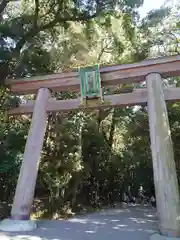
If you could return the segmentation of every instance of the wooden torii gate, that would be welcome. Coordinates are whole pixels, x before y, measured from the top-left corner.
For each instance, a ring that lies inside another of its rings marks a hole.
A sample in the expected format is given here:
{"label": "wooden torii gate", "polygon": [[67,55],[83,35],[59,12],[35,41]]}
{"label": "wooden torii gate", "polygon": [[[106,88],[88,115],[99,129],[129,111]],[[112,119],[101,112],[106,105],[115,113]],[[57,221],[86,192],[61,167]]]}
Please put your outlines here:
{"label": "wooden torii gate", "polygon": [[127,105],[138,105],[147,103],[148,107],[149,123],[154,176],[157,204],[157,208],[159,219],[159,226],[160,234],[164,236],[180,237],[180,201],[174,156],[166,104],[166,100],[175,101],[180,99],[180,88],[164,88],[162,82],[162,77],[165,78],[175,76],[180,76],[180,55],[147,60],[138,63],[112,66],[101,68],[100,71],[101,82],[103,86],[146,81],[146,88],[134,90],[130,93],[126,93],[104,96],[104,103],[102,104],[97,102],[84,106],[80,99],[60,100],[55,100],[51,98],[51,92],[66,91],[80,91],[80,82],[78,72],[62,73],[24,79],[8,80],[7,83],[11,85],[11,89],[14,94],[28,94],[37,93],[37,97],[35,101],[30,101],[15,108],[10,110],[9,114],[14,115],[33,113],[32,120],[26,145],[23,159],[11,213],[11,221],[20,220],[29,220],[31,208],[33,201],[41,151],[46,127],[48,112],[67,111],[74,109],[92,108],[123,107]]}

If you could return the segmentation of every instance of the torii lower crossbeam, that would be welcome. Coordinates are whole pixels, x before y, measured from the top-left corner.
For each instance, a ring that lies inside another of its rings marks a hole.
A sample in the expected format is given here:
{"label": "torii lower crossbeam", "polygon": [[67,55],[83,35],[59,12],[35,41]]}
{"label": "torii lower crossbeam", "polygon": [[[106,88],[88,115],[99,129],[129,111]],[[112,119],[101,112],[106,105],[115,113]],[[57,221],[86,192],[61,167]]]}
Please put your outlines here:
{"label": "torii lower crossbeam", "polygon": [[[97,102],[92,105],[86,105],[88,106],[81,105],[80,99],[60,100],[49,99],[48,103],[47,104],[47,112],[69,111],[75,109],[88,109],[86,108],[93,109],[97,108],[118,107],[131,106],[136,105],[147,104],[148,98],[148,90],[146,89],[137,89],[132,92],[133,93],[120,94],[110,95],[104,96],[104,104],[101,104]],[[16,115],[29,114],[33,113],[34,105],[35,105],[35,101],[29,101],[25,104],[23,104],[16,108],[14,108],[9,111],[9,115]],[[165,100],[171,101],[180,100],[180,88],[165,88],[164,90]]]}

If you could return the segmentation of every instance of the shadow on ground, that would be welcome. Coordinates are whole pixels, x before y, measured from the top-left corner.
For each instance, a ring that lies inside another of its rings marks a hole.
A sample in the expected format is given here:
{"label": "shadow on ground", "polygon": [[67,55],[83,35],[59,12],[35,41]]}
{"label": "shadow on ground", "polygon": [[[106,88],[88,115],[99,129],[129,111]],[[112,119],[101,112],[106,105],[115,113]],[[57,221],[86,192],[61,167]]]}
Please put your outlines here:
{"label": "shadow on ground", "polygon": [[68,220],[48,220],[38,221],[38,227],[35,231],[31,232],[19,233],[10,233],[0,232],[0,240],[47,240],[84,240],[88,239],[99,240],[105,240],[109,239],[118,240],[148,240],[149,236],[157,232],[156,213],[154,209],[142,208],[134,207],[130,207],[126,209],[115,209],[107,210],[103,212],[91,214],[86,216],[74,217]]}

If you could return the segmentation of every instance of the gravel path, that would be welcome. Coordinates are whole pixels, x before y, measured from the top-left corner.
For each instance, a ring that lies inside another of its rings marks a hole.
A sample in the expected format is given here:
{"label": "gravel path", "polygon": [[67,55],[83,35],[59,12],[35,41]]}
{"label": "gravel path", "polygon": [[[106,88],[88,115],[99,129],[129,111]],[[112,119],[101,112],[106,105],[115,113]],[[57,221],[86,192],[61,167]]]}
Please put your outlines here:
{"label": "gravel path", "polygon": [[0,240],[48,240],[90,240],[88,239],[97,240],[110,240],[108,239],[117,240],[148,240],[149,236],[157,232],[156,214],[154,209],[150,209],[137,207],[130,207],[126,209],[119,209],[107,210],[103,212],[90,214],[85,216],[75,217],[71,219],[67,220],[44,220],[38,222],[38,227],[35,231],[31,232],[19,233],[10,233],[0,232]]}

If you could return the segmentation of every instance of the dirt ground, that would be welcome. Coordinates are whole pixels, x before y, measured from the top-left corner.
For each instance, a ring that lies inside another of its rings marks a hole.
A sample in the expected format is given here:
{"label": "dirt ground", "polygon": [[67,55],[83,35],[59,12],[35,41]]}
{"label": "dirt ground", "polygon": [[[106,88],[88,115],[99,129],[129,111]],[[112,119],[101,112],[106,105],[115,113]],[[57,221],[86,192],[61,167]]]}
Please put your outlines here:
{"label": "dirt ground", "polygon": [[38,227],[37,229],[31,232],[15,233],[10,233],[0,232],[0,240],[86,240],[90,239],[95,240],[107,240],[111,239],[116,240],[148,240],[151,235],[157,233],[157,228],[156,213],[155,209],[150,209],[143,207],[137,207],[129,207],[125,209],[117,209],[105,210],[98,213],[94,213],[83,216],[74,217],[70,219],[66,220],[49,220],[37,221]]}

